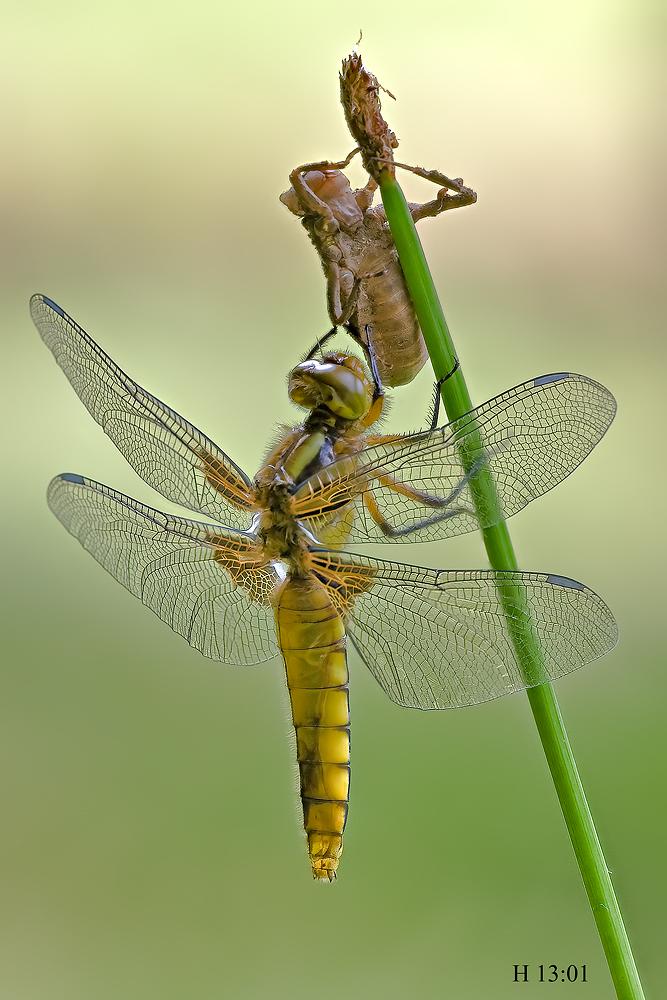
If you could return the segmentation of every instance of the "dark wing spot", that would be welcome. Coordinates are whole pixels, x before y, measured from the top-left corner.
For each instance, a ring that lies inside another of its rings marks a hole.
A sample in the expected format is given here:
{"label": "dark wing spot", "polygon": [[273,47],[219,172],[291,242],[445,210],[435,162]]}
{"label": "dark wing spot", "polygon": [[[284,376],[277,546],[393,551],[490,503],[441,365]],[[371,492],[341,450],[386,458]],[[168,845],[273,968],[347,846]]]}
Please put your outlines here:
{"label": "dark wing spot", "polygon": [[547,582],[554,585],[582,591],[585,590],[584,585],[579,582],[569,578],[557,575],[549,575],[547,578]]}
{"label": "dark wing spot", "polygon": [[66,315],[63,309],[56,303],[45,295],[42,295],[41,297],[44,303],[50,307],[53,310],[64,318],[66,318]]}
{"label": "dark wing spot", "polygon": [[534,380],[534,386],[538,386],[563,380],[570,378],[570,373],[554,373],[539,377]]}

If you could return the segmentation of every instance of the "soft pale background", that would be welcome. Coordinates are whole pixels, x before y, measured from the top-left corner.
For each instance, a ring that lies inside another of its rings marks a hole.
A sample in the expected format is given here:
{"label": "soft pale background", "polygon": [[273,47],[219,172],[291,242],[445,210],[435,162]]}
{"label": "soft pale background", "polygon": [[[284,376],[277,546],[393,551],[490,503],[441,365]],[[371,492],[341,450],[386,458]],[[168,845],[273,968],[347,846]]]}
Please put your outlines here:
{"label": "soft pale background", "polygon": [[[525,698],[518,697],[467,712],[437,715],[405,712],[390,704],[353,657],[353,793],[341,878],[333,888],[311,883],[301,835],[280,663],[238,672],[201,659],[99,569],[51,518],[44,501],[45,484],[56,471],[76,470],[154,502],[86,413],[37,337],[26,312],[29,293],[44,290],[72,312],[132,374],[220,441],[249,471],[256,469],[275,422],[291,418],[283,375],[326,322],[321,274],[305,236],[277,199],[293,164],[351,148],[337,100],[337,67],[363,26],[365,59],[401,100],[384,103],[406,159],[462,176],[480,192],[479,204],[421,227],[474,397],[480,401],[528,377],[565,368],[592,374],[617,393],[621,411],[609,437],[574,478],[517,518],[512,527],[522,566],[581,578],[605,595],[618,616],[623,640],[613,655],[559,685],[559,695],[649,993],[664,981],[665,823],[663,429],[665,357],[660,279],[659,221],[664,173],[658,107],[664,25],[658,4],[605,0],[542,5],[526,2],[269,4],[21,3],[4,0],[0,84],[3,385],[3,676],[1,714],[0,995],[4,1000],[172,1000],[208,998],[516,997],[512,963],[587,963],[589,983],[554,988],[593,1000],[611,996],[606,968]],[[444,546],[400,547],[400,558],[441,566],[484,566],[480,540],[472,537]],[[392,427],[419,427],[431,385],[428,371],[395,402]],[[428,186],[405,182],[410,195],[430,197]],[[521,996],[542,997],[551,987],[533,984]]]}

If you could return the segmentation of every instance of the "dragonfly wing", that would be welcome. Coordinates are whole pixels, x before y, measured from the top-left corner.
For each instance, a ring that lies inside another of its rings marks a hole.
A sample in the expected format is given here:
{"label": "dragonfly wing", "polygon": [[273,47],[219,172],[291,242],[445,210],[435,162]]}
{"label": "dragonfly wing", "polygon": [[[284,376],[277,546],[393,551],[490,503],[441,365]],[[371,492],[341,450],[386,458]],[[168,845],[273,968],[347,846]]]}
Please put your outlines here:
{"label": "dragonfly wing", "polygon": [[[547,680],[556,680],[609,651],[618,637],[614,617],[600,597],[581,584],[567,578],[540,573],[437,570],[321,550],[313,553],[313,568],[339,605],[350,637],[376,680],[394,702],[402,706],[427,710],[464,707],[492,700]],[[518,645],[525,647],[523,671],[508,632],[508,622]],[[542,664],[530,651],[535,641],[541,650]]]}
{"label": "dragonfly wing", "polygon": [[31,298],[30,308],[33,320],[41,336],[84,404],[142,479],[171,501],[239,528],[247,527],[253,500],[253,489],[250,481],[234,462],[205,435],[176,412],[146,391],[120,369],[84,330],[55,303],[39,293]]}
{"label": "dragonfly wing", "polygon": [[[325,545],[386,541],[430,541],[465,533],[493,523],[499,518],[493,507],[476,515],[470,483],[487,457],[494,478],[502,515],[507,518],[553,488],[574,471],[605,434],[615,415],[615,400],[605,387],[581,375],[562,373],[533,379],[501,394],[451,424],[434,431],[390,439],[362,450],[358,455],[337,460],[298,485],[294,493],[294,512]],[[355,517],[341,518],[341,511],[352,501]]]}
{"label": "dragonfly wing", "polygon": [[275,569],[266,561],[255,535],[167,515],[105,486],[79,476],[68,474],[56,477],[49,486],[48,503],[55,516],[92,556],[117,580],[195,648],[208,657],[230,663],[251,664],[262,662],[277,654],[273,611],[269,598],[278,579]]}

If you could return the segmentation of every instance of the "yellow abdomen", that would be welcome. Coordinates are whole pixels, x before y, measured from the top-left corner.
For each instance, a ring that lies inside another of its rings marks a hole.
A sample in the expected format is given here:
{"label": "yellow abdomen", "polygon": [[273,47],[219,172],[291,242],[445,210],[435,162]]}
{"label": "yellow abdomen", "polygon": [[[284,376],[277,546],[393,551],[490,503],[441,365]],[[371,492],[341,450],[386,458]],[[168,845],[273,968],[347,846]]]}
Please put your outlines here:
{"label": "yellow abdomen", "polygon": [[275,596],[275,611],[279,642],[284,659],[296,738],[304,821],[314,878],[334,880],[342,848],[342,838],[348,811],[350,767],[349,697],[344,624],[325,589],[313,578],[286,579]]}

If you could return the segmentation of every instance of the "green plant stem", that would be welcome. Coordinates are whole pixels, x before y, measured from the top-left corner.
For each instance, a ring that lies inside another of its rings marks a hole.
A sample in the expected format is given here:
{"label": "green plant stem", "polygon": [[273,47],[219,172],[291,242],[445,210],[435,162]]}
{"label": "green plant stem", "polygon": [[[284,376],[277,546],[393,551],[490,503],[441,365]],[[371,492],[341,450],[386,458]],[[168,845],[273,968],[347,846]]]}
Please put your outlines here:
{"label": "green plant stem", "polygon": [[[643,1000],[644,995],[624,924],[554,691],[548,682],[527,688],[527,694],[605,953],[617,996],[623,1000]],[[436,376],[439,380],[454,369],[457,358],[453,343],[425,256],[403,193],[395,178],[385,171],[381,174],[380,189],[387,217]],[[481,529],[490,564],[496,570],[517,570],[518,566],[507,525],[501,517],[493,479],[489,467],[484,467],[471,480],[471,491],[476,509],[499,510],[499,521],[492,526]],[[534,684],[541,679],[535,676],[533,663],[540,661],[540,653],[530,623],[507,614],[507,627],[527,683]],[[460,367],[442,384],[441,395],[449,420],[455,420],[474,408]],[[518,588],[501,584],[498,593],[507,610],[523,600]],[[473,454],[462,454],[463,466],[469,468]],[[474,452],[482,445],[479,438],[468,451]]]}

